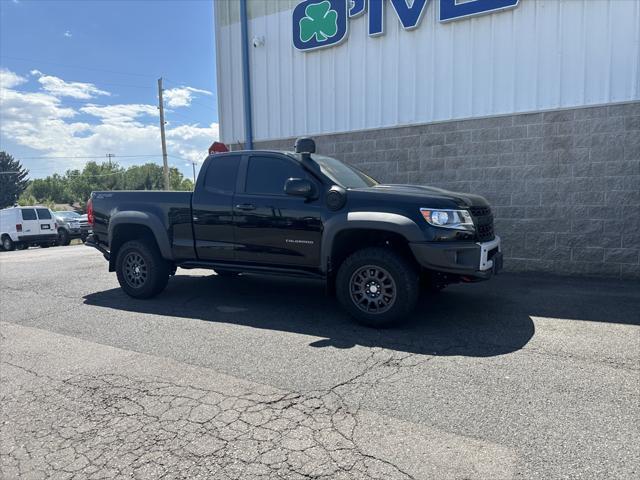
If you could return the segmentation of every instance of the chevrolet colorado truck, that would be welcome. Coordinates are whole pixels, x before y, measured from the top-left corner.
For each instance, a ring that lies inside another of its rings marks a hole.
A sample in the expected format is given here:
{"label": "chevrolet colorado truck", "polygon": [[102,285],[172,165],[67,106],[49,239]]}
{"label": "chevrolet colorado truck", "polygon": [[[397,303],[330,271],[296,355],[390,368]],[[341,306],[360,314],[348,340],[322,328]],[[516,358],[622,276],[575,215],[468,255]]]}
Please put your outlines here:
{"label": "chevrolet colorado truck", "polygon": [[490,206],[483,197],[423,186],[380,184],[368,175],[337,159],[315,154],[315,143],[311,138],[296,140],[295,151],[236,151],[209,155],[203,164],[193,192],[145,191],[93,191],[87,206],[89,223],[94,231],[85,244],[98,249],[109,263],[109,271],[115,271],[120,285],[127,294],[136,298],[148,298],[161,293],[177,268],[208,268],[223,276],[252,273],[321,278],[347,311],[357,320],[370,326],[387,326],[404,318],[415,308],[421,284],[436,290],[454,282],[471,282],[488,279],[502,267],[501,241],[495,234]]}

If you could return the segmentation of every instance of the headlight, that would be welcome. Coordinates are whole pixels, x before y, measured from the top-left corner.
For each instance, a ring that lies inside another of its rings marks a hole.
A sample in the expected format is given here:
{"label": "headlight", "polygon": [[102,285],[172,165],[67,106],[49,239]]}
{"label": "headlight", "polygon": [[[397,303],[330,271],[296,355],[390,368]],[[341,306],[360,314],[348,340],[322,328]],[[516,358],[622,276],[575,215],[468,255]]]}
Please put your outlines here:
{"label": "headlight", "polygon": [[429,224],[437,227],[448,228],[467,231],[474,231],[474,225],[471,216],[467,210],[432,209],[428,208],[421,208],[420,211],[423,217]]}

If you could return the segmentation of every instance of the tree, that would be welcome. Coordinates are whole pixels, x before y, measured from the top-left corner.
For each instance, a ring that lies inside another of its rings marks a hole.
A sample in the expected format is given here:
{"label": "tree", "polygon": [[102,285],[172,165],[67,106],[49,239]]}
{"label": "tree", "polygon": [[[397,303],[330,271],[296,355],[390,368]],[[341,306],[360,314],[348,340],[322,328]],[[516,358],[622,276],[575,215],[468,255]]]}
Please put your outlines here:
{"label": "tree", "polygon": [[13,205],[28,186],[28,175],[29,171],[23,168],[20,162],[4,151],[0,151],[0,208],[4,208]]}
{"label": "tree", "polygon": [[52,174],[54,175],[41,179],[33,179],[22,196],[31,196],[42,201],[46,200],[50,200],[54,203],[58,204],[63,203],[68,203],[73,200],[69,191],[67,178],[58,174]]}
{"label": "tree", "polygon": [[[84,208],[92,191],[104,191],[120,189],[129,190],[160,190],[164,189],[163,171],[162,167],[154,163],[132,166],[125,169],[114,162],[88,162],[82,170],[68,170],[64,175],[54,174],[45,178],[33,180],[20,198],[21,204],[48,204],[61,203],[78,204]],[[193,191],[193,182],[188,179],[175,167],[171,167],[169,172],[171,189],[178,191]]]}

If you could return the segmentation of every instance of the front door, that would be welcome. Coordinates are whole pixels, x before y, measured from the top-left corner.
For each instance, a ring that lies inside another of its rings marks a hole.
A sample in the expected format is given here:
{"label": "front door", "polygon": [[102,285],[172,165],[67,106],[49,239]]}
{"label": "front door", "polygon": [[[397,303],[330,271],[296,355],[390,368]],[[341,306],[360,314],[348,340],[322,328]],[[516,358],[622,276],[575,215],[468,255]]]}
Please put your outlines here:
{"label": "front door", "polygon": [[243,262],[311,267],[317,267],[320,263],[320,245],[322,230],[321,201],[286,195],[283,189],[288,178],[306,178],[312,181],[319,187],[319,182],[303,169],[299,163],[283,155],[273,154],[251,155],[246,162],[244,189],[239,189],[234,198],[234,216],[236,251],[236,259]]}

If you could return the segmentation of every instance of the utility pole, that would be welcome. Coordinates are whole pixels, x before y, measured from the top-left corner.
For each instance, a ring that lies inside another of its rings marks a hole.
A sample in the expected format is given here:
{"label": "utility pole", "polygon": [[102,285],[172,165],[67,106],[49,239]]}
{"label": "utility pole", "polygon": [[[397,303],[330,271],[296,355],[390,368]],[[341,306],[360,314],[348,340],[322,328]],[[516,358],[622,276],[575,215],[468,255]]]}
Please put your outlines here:
{"label": "utility pole", "polygon": [[163,100],[163,88],[162,84],[163,80],[162,77],[158,79],[158,91],[159,103],[160,121],[161,139],[163,160],[163,164],[164,184],[165,190],[170,190],[169,172],[165,133],[164,107]]}
{"label": "utility pole", "polygon": [[105,155],[107,156],[109,166],[111,167],[112,162],[112,158],[116,156],[115,155],[111,153],[109,153]]}
{"label": "utility pole", "polygon": [[192,160],[193,175],[193,187],[195,190],[196,176],[196,172],[195,167],[196,163],[193,161]]}

